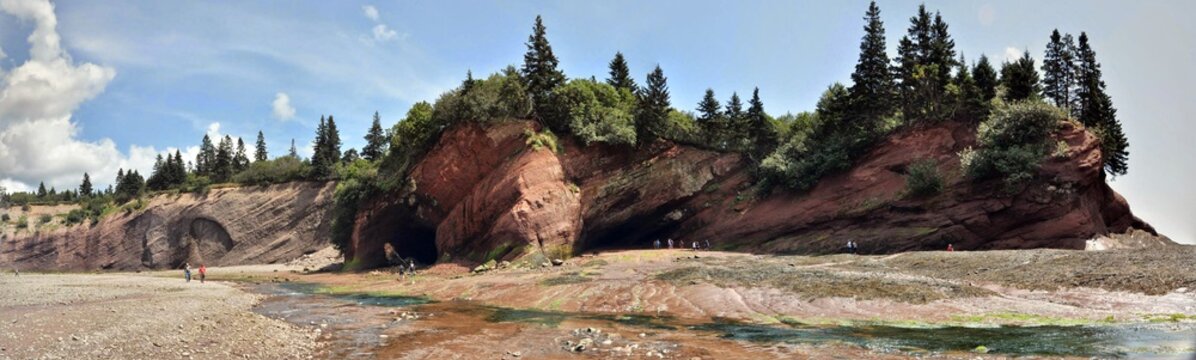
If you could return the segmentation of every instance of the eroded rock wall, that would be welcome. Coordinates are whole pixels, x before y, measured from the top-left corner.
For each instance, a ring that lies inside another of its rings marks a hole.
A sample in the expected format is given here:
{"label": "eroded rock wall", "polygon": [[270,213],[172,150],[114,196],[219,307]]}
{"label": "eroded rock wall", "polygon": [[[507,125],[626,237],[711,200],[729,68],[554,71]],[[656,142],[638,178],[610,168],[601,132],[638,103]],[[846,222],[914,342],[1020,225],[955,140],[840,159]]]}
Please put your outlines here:
{"label": "eroded rock wall", "polygon": [[334,187],[332,183],[292,183],[272,186],[215,189],[203,195],[192,194],[160,195],[149,199],[144,209],[126,213],[120,212],[107,216],[95,225],[86,224],[33,233],[18,233],[0,244],[0,266],[14,266],[21,269],[67,270],[116,269],[124,270],[178,268],[183,262],[212,266],[273,263],[288,260],[329,246],[328,230],[330,225],[328,213]]}

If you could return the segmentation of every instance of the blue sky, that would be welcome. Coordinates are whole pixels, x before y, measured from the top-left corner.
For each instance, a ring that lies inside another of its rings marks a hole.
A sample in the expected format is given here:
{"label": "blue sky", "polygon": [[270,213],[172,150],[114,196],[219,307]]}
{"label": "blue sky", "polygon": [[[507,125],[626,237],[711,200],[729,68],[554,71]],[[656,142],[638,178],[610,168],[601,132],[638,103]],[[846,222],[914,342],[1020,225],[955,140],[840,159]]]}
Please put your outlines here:
{"label": "blue sky", "polygon": [[[605,77],[607,63],[616,51],[624,52],[638,81],[658,62],[668,76],[675,106],[691,110],[707,86],[725,100],[734,90],[744,95],[757,85],[770,114],[810,110],[827,84],[848,82],[858,51],[867,1],[786,2],[778,1],[368,1],[279,1],[195,2],[61,0],[46,8],[41,0],[0,0],[0,77],[7,77],[0,113],[0,186],[21,190],[43,180],[60,188],[76,186],[81,173],[88,170],[104,185],[119,166],[147,172],[156,152],[195,146],[205,133],[241,136],[249,142],[262,130],[274,155],[284,153],[293,137],[302,149],[310,146],[314,125],[322,114],[335,114],[346,147],[358,148],[374,111],[380,112],[387,126],[400,119],[414,101],[429,100],[459,83],[468,68],[480,76],[520,62],[534,16],[543,14],[551,42],[565,72],[572,77]],[[1192,84],[1196,82],[1196,25],[1186,18],[1196,7],[1187,1],[929,1],[928,8],[941,11],[961,52],[973,60],[982,53],[999,62],[1028,48],[1039,59],[1052,28],[1076,34],[1087,31],[1105,71],[1105,79],[1131,142],[1130,174],[1112,182],[1140,216],[1181,241],[1196,242],[1196,223],[1189,221],[1196,206],[1196,162],[1188,155],[1187,138],[1196,131]],[[891,50],[904,31],[919,1],[881,1]],[[39,74],[37,69],[56,77],[51,86],[15,85],[16,74]],[[34,42],[49,50],[36,57]],[[33,145],[55,148],[33,152]]]}

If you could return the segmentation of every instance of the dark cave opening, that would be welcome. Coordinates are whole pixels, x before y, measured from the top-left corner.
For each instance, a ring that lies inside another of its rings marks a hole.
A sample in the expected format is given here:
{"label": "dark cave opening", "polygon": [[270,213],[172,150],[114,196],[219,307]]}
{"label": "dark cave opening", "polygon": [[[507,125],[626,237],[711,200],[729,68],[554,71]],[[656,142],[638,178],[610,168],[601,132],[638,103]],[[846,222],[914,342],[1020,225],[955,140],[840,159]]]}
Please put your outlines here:
{"label": "dark cave opening", "polygon": [[418,227],[402,227],[394,230],[387,242],[392,246],[396,254],[405,259],[413,259],[419,264],[426,265],[435,264],[439,256],[439,251],[436,244],[436,233],[434,229]]}

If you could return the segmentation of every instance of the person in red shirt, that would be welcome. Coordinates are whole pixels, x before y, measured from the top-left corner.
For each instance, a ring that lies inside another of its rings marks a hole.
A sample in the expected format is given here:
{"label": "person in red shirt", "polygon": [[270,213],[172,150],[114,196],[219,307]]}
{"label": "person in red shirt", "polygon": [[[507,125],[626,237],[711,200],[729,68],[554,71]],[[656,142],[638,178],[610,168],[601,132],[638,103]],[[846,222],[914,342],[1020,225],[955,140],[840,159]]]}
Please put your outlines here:
{"label": "person in red shirt", "polygon": [[[953,246],[952,244],[948,244],[947,251],[949,252],[953,252],[954,250]],[[201,280],[202,278],[202,267],[201,269]]]}
{"label": "person in red shirt", "polygon": [[206,266],[202,264],[199,268],[199,278],[202,284],[204,282],[206,275]]}

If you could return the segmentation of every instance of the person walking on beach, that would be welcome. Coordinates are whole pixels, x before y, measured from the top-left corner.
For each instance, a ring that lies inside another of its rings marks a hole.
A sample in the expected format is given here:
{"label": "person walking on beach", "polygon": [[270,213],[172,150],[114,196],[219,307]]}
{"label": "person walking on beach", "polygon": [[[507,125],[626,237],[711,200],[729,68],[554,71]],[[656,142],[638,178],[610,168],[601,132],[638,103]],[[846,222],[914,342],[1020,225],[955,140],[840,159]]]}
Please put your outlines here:
{"label": "person walking on beach", "polygon": [[189,263],[185,263],[184,267],[184,271],[185,281],[189,283],[191,280],[191,268]]}
{"label": "person walking on beach", "polygon": [[949,243],[947,247],[947,252],[954,252],[953,244],[951,244]]}
{"label": "person walking on beach", "polygon": [[674,245],[674,240],[670,238],[667,239],[667,244],[669,249],[673,249]]}
{"label": "person walking on beach", "polygon": [[711,250],[712,248],[711,244],[708,238],[707,240],[706,238],[705,242],[705,246],[707,250]]}
{"label": "person walking on beach", "polygon": [[698,251],[699,249],[699,244],[697,240],[694,240],[692,244],[692,247],[694,251]]}
{"label": "person walking on beach", "polygon": [[661,241],[659,239],[655,239],[653,243],[654,249],[660,249],[661,245]]}
{"label": "person walking on beach", "polygon": [[201,265],[198,270],[199,276],[201,283],[205,283],[206,275],[206,267],[205,265],[201,263]]}

